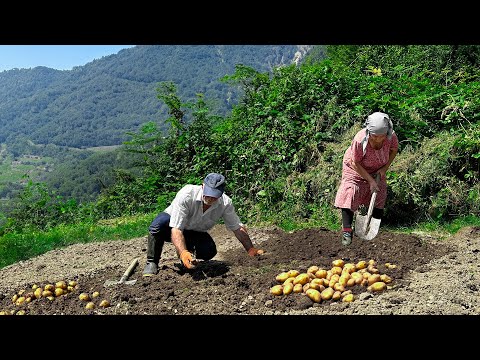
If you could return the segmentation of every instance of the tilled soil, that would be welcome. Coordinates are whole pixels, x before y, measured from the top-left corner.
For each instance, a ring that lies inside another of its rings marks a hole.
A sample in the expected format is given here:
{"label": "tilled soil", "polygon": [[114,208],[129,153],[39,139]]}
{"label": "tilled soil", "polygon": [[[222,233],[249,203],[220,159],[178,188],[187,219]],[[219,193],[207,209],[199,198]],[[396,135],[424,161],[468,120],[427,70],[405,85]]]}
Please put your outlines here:
{"label": "tilled soil", "polygon": [[[114,241],[75,245],[52,251],[32,259],[8,266],[0,270],[0,311],[15,313],[22,309],[28,315],[211,315],[215,314],[228,315],[334,315],[341,314],[392,315],[401,314],[418,315],[461,314],[480,315],[480,227],[465,228],[452,237],[440,239],[425,234],[411,235],[390,232],[382,229],[373,241],[364,241],[354,237],[352,244],[346,248],[341,245],[339,233],[317,228],[287,233],[275,228],[265,229],[251,228],[249,232],[256,246],[265,250],[265,256],[250,258],[233,234],[221,224],[210,231],[217,245],[218,253],[211,261],[201,263],[196,269],[186,272],[179,268],[180,263],[171,244],[165,244],[158,276],[141,277],[146,258],[146,237],[123,241]],[[305,271],[313,265],[330,270],[335,259],[343,259],[346,263],[374,259],[381,274],[386,274],[393,279],[386,290],[378,293],[370,293],[365,286],[357,285],[350,287],[356,299],[351,303],[329,300],[316,303],[303,294],[273,296],[269,289],[278,283],[274,278],[281,272],[291,270]],[[36,299],[27,304],[15,305],[11,298],[21,290],[31,291],[32,285],[54,284],[61,280],[78,282],[78,287],[70,293],[49,300],[45,298]],[[107,280],[119,280],[133,258],[139,258],[139,264],[128,280],[138,280],[132,285],[122,284],[103,286]],[[91,294],[96,291],[101,295],[91,300],[95,305],[94,309],[85,309],[86,303],[78,298],[81,291]],[[104,308],[99,306],[101,300],[108,300],[111,306]],[[385,263],[395,264],[396,268],[386,268]]]}

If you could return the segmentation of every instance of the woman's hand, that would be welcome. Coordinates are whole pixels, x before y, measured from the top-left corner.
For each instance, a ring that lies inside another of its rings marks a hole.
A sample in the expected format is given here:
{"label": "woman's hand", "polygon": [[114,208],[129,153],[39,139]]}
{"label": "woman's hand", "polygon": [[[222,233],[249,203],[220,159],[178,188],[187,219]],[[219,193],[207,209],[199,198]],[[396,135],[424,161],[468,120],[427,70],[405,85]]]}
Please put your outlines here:
{"label": "woman's hand", "polygon": [[371,178],[373,179],[370,181],[369,180],[370,189],[371,193],[376,192],[380,191],[379,190],[379,188],[377,182],[376,183],[375,178]]}
{"label": "woman's hand", "polygon": [[377,172],[380,176],[380,179],[378,180],[386,180],[386,173],[387,169],[384,167],[380,168]]}

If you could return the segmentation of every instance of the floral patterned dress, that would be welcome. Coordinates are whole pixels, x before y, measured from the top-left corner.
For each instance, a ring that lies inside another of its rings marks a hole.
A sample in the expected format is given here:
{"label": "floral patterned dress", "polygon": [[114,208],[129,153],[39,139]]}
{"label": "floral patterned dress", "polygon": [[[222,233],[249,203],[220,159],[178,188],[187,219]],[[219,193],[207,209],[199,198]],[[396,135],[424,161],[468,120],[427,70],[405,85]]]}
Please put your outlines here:
{"label": "floral patterned dress", "polygon": [[[366,129],[361,129],[355,136],[351,144],[346,150],[343,158],[342,177],[340,185],[337,191],[334,205],[338,208],[346,208],[355,211],[362,205],[368,206],[370,202],[371,196],[369,183],[358,174],[349,164],[351,159],[360,163],[369,174],[374,174],[383,166],[388,163],[390,151],[392,149],[398,149],[398,139],[394,131],[390,140],[386,138],[381,149],[376,150],[367,143],[365,155],[363,153],[362,141],[366,133]],[[385,205],[387,194],[387,188],[386,179],[380,179],[378,184],[379,188],[374,207],[383,209]]]}

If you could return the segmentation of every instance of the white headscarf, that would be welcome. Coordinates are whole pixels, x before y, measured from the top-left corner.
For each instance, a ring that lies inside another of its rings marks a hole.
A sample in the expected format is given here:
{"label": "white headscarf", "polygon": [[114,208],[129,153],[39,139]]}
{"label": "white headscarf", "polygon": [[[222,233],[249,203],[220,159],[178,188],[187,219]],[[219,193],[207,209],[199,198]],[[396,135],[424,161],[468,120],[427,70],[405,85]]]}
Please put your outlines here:
{"label": "white headscarf", "polygon": [[367,143],[368,143],[369,134],[387,134],[387,138],[391,141],[393,130],[393,124],[388,115],[384,113],[380,112],[375,112],[368,116],[363,126],[366,128],[366,134],[362,142],[363,154],[365,155]]}

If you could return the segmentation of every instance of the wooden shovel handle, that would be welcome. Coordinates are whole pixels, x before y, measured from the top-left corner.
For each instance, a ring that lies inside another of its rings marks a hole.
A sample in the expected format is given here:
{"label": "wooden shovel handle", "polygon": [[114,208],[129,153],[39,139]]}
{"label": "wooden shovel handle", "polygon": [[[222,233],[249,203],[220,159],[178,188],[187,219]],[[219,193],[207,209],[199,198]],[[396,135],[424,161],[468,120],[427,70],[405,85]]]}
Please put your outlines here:
{"label": "wooden shovel handle", "polygon": [[[373,210],[375,203],[377,194],[376,190],[372,195],[369,207],[367,214],[367,219],[366,228],[368,228],[373,211]],[[375,175],[375,179],[377,183],[378,184],[380,176],[377,172]]]}
{"label": "wooden shovel handle", "polygon": [[133,271],[136,266],[137,266],[139,262],[138,258],[135,258],[131,263],[124,273],[121,279],[120,278],[120,282],[123,282],[127,280]]}

